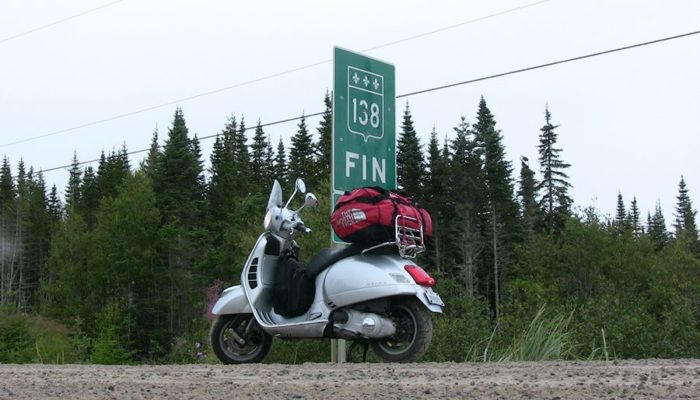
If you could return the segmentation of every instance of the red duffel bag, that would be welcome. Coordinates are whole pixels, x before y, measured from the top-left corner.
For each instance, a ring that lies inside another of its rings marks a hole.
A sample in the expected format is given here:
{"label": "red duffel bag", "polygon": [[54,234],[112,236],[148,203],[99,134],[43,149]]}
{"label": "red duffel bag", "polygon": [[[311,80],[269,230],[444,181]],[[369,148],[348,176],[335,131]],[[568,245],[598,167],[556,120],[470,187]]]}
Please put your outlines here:
{"label": "red duffel bag", "polygon": [[348,192],[338,198],[331,219],[332,228],[339,238],[349,243],[370,244],[376,244],[395,241],[395,229],[396,217],[400,215],[408,218],[399,218],[399,224],[403,227],[418,230],[422,226],[424,236],[430,236],[432,232],[432,222],[429,213],[423,208],[418,205],[414,199],[379,187],[363,187]]}

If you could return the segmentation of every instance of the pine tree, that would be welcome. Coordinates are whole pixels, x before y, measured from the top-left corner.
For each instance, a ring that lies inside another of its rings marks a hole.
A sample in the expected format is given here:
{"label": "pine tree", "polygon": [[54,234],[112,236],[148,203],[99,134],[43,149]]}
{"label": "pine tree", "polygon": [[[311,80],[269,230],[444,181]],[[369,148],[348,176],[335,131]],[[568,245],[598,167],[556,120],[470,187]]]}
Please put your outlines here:
{"label": "pine tree", "polygon": [[329,92],[327,91],[324,98],[325,109],[323,113],[322,118],[317,129],[319,136],[319,141],[316,147],[317,169],[320,180],[330,179],[330,175],[332,155],[331,156],[332,146],[332,100]]}
{"label": "pine tree", "polygon": [[521,156],[521,165],[519,185],[519,189],[517,195],[520,201],[520,213],[523,225],[523,229],[527,236],[531,238],[534,233],[538,215],[538,207],[536,198],[537,194],[537,183],[534,171],[529,166],[529,161],[527,157]]}
{"label": "pine tree", "polygon": [[408,103],[406,103],[402,125],[402,130],[399,135],[398,139],[396,155],[397,181],[399,188],[414,197],[421,197],[423,177],[425,167],[420,142],[413,125],[413,121]]}
{"label": "pine tree", "polygon": [[676,238],[685,242],[694,253],[699,253],[697,224],[696,226],[695,218],[697,211],[693,209],[692,202],[689,196],[687,187],[683,176],[681,176],[678,192],[677,201],[674,214],[675,218],[674,226]]}
{"label": "pine tree", "polygon": [[653,216],[648,216],[647,223],[647,231],[650,239],[655,245],[656,250],[658,251],[664,248],[668,244],[669,238],[669,234],[666,229],[666,225],[660,202],[656,202],[655,211]]}
{"label": "pine tree", "polygon": [[309,187],[313,187],[317,182],[317,173],[314,161],[314,147],[311,135],[308,131],[305,118],[302,118],[298,126],[297,133],[291,139],[291,146],[289,158],[289,176],[290,182],[299,177],[303,178]]}
{"label": "pine tree", "polygon": [[572,202],[568,194],[568,190],[572,185],[568,182],[568,176],[564,171],[571,166],[560,159],[561,149],[556,147],[558,135],[555,131],[558,125],[551,125],[551,114],[546,106],[545,113],[545,125],[541,128],[540,141],[538,148],[539,153],[540,171],[542,175],[542,180],[536,188],[542,195],[540,202],[540,207],[543,211],[548,230],[558,231],[562,229],[564,218],[570,214],[570,206]]}

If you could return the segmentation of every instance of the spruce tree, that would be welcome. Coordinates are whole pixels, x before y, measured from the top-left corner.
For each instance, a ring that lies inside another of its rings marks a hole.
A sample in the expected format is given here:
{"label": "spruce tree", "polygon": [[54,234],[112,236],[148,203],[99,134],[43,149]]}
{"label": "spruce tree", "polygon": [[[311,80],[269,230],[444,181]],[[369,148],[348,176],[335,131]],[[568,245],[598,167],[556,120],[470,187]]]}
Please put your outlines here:
{"label": "spruce tree", "polygon": [[330,179],[331,161],[332,157],[331,153],[332,149],[332,100],[329,92],[327,91],[324,98],[324,104],[325,108],[317,131],[319,136],[319,140],[316,149],[317,168],[319,180]]}
{"label": "spruce tree", "polygon": [[408,103],[407,102],[404,112],[401,132],[399,134],[396,155],[397,181],[399,188],[408,194],[415,197],[421,197],[425,166],[420,141],[414,128],[412,117]]}
{"label": "spruce tree", "polygon": [[496,122],[482,95],[477,112],[477,122],[472,126],[476,142],[482,149],[484,178],[488,203],[487,210],[488,221],[484,227],[490,243],[488,247],[490,260],[489,264],[492,268],[493,296],[492,296],[496,320],[500,314],[500,284],[502,272],[507,268],[505,261],[512,259],[515,244],[520,232],[517,215],[518,207],[514,197],[514,189],[511,163],[505,159],[505,151],[500,130],[496,130]]}
{"label": "spruce tree", "polygon": [[656,202],[655,211],[653,215],[648,217],[647,226],[647,231],[650,239],[655,245],[656,250],[658,251],[664,248],[667,244],[669,240],[669,234],[666,229],[666,225],[660,202]]}
{"label": "spruce tree", "polygon": [[156,170],[158,167],[158,161],[161,155],[160,148],[158,141],[158,132],[157,127],[153,133],[152,139],[148,154],[141,164],[141,169],[146,173],[149,178],[153,179],[156,174]]}
{"label": "spruce tree", "polygon": [[128,152],[125,144],[119,152],[112,150],[106,158],[103,151],[100,162],[97,170],[96,183],[99,190],[99,197],[114,197],[123,181],[130,173],[130,164],[128,158]]}
{"label": "spruce tree", "polygon": [[278,144],[276,154],[274,158],[274,179],[278,180],[283,186],[287,183],[289,174],[284,144],[281,137]]}
{"label": "spruce tree", "polygon": [[74,154],[71,168],[69,171],[69,178],[65,193],[65,209],[66,215],[70,215],[80,200],[80,191],[81,177],[82,173],[80,169],[76,151]]}
{"label": "spruce tree", "polygon": [[688,245],[690,249],[697,253],[699,249],[698,242],[698,233],[695,218],[697,211],[693,209],[692,202],[689,196],[687,186],[682,175],[679,184],[677,200],[674,216],[675,216],[674,227],[676,238],[683,241]]}
{"label": "spruce tree", "polygon": [[12,205],[16,196],[16,190],[12,174],[9,157],[5,156],[2,163],[2,167],[0,167],[0,211],[4,210]]}
{"label": "spruce tree", "polygon": [[446,255],[453,257],[448,262],[454,264],[463,280],[466,296],[473,296],[484,276],[489,274],[485,270],[489,268],[484,261],[483,251],[486,245],[486,240],[484,232],[487,201],[484,172],[482,166],[482,159],[483,149],[478,146],[472,130],[463,115],[454,130],[457,135],[448,148],[447,143],[443,149],[443,158],[450,152],[449,171],[449,184],[450,190],[445,203],[445,218],[447,222],[446,227],[452,240],[446,243]]}
{"label": "spruce tree", "polygon": [[171,334],[181,333],[189,327],[194,317],[194,311],[191,304],[192,296],[196,296],[196,286],[201,284],[196,266],[207,252],[207,240],[201,233],[206,209],[204,202],[204,177],[198,138],[190,139],[182,110],[177,108],[166,140],[154,183],[157,207],[160,211],[161,222],[160,235],[163,245],[162,258],[165,262],[169,272],[163,286],[167,294],[168,310],[168,329]]}
{"label": "spruce tree", "polygon": [[194,227],[200,223],[203,205],[203,176],[198,143],[188,138],[188,131],[182,110],[177,108],[174,117],[173,122],[168,134],[154,184],[158,200],[158,205],[164,223],[178,221],[186,227]]}
{"label": "spruce tree", "polygon": [[318,171],[316,171],[316,166],[314,162],[314,147],[311,135],[309,132],[304,118],[303,117],[298,125],[298,129],[296,134],[291,137],[291,146],[289,158],[289,178],[291,182],[298,177],[303,178],[309,187],[313,187],[317,182]]}
{"label": "spruce tree", "polygon": [[551,114],[547,106],[545,112],[545,124],[541,129],[538,146],[540,169],[542,180],[536,188],[542,195],[540,202],[540,207],[543,211],[547,228],[551,231],[558,231],[562,229],[564,218],[570,214],[570,206],[572,202],[568,194],[568,189],[572,186],[568,181],[568,176],[564,171],[571,166],[560,159],[561,149],[556,147],[558,135],[555,131],[558,126],[551,123]]}
{"label": "spruce tree", "polygon": [[48,199],[48,208],[49,214],[56,225],[61,221],[63,215],[62,211],[63,209],[56,185],[54,184],[51,189]]}
{"label": "spruce tree", "polygon": [[615,218],[614,221],[614,225],[619,233],[625,232],[628,228],[628,223],[627,214],[624,203],[623,198],[620,192],[618,192],[617,198]]}
{"label": "spruce tree", "polygon": [[101,197],[100,186],[92,167],[88,166],[84,171],[81,185],[82,193],[77,209],[85,222],[89,230],[93,230],[95,227],[97,222],[96,217]]}
{"label": "spruce tree", "polygon": [[269,142],[262,128],[260,121],[258,121],[255,132],[251,149],[251,169],[253,188],[255,188],[259,191],[265,192],[270,187],[271,183],[270,179],[271,173],[271,159],[268,148]]}
{"label": "spruce tree", "polygon": [[638,238],[643,234],[643,228],[641,224],[641,217],[639,209],[637,204],[636,195],[632,200],[627,218],[627,223],[635,237]]}
{"label": "spruce tree", "polygon": [[242,116],[238,131],[233,138],[233,149],[236,178],[236,183],[237,195],[241,197],[248,195],[251,178],[251,162],[250,155],[248,150],[246,132],[245,122]]}
{"label": "spruce tree", "polygon": [[207,193],[207,198],[209,202],[209,211],[212,222],[217,225],[223,223],[233,203],[233,199],[239,196],[237,181],[235,146],[234,136],[237,134],[238,129],[235,117],[231,116],[220,135],[217,135],[210,159],[210,178]]}
{"label": "spruce tree", "polygon": [[534,233],[538,215],[537,194],[537,183],[534,171],[529,166],[529,161],[527,157],[522,156],[520,173],[519,188],[517,194],[520,201],[520,214],[524,230],[528,238],[531,237]]}
{"label": "spruce tree", "polygon": [[39,306],[39,294],[41,282],[45,282],[46,275],[45,270],[46,261],[49,255],[50,243],[53,232],[51,216],[47,207],[46,187],[42,172],[37,173],[37,178],[33,178],[31,168],[28,177],[29,188],[28,193],[28,211],[26,229],[27,240],[24,249],[27,261],[27,267],[25,280],[27,287],[27,295],[29,303],[33,310],[37,310]]}
{"label": "spruce tree", "polygon": [[433,236],[428,245],[428,253],[432,260],[438,271],[442,270],[445,263],[445,242],[446,238],[445,231],[447,221],[445,205],[448,197],[449,177],[449,160],[444,157],[438,142],[435,128],[432,129],[428,150],[428,161],[429,173],[426,180],[427,181],[423,198],[425,206],[432,215],[433,223]]}

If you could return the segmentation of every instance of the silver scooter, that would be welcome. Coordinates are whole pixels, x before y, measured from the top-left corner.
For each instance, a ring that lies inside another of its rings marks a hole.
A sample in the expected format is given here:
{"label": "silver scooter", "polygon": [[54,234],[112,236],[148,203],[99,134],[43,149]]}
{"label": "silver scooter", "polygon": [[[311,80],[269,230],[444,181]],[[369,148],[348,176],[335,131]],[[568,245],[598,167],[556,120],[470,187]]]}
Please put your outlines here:
{"label": "silver scooter", "polygon": [[287,208],[297,191],[306,193],[305,183],[297,178],[294,194],[283,204],[281,186],[275,180],[270,196],[264,221],[264,232],[260,235],[247,260],[241,275],[241,284],[226,288],[212,310],[217,317],[211,328],[211,344],[216,355],[224,363],[231,364],[260,362],[269,353],[273,337],[287,338],[338,338],[357,341],[369,346],[380,360],[387,362],[413,362],[421,358],[427,350],[432,337],[431,313],[442,313],[443,301],[432,289],[435,281],[411,259],[424,248],[422,231],[403,228],[402,216],[396,216],[396,240],[368,248],[356,245],[335,249],[323,249],[307,265],[307,271],[315,285],[315,294],[307,311],[295,317],[285,317],[277,313],[273,306],[276,268],[281,268],[280,256],[298,249],[294,237],[296,233],[310,233],[298,214],[304,207],[315,208],[319,204],[313,193],[307,193],[302,207],[295,211]]}

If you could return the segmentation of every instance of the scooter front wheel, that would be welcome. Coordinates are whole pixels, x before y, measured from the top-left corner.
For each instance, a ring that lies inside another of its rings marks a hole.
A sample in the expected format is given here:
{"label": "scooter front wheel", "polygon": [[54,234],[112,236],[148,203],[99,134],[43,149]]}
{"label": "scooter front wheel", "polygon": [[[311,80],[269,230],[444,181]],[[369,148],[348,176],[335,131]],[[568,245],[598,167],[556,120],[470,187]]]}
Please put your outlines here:
{"label": "scooter front wheel", "polygon": [[272,336],[262,330],[260,326],[254,318],[252,314],[233,314],[219,316],[212,325],[210,336],[212,348],[218,359],[226,364],[256,363],[262,361],[271,349],[272,341]]}
{"label": "scooter front wheel", "polygon": [[414,362],[419,360],[427,351],[432,338],[432,321],[430,313],[423,304],[416,299],[411,297],[395,298],[391,304],[388,317],[392,319],[396,327],[396,332],[392,336],[372,341],[370,345],[376,356],[384,362]]}

